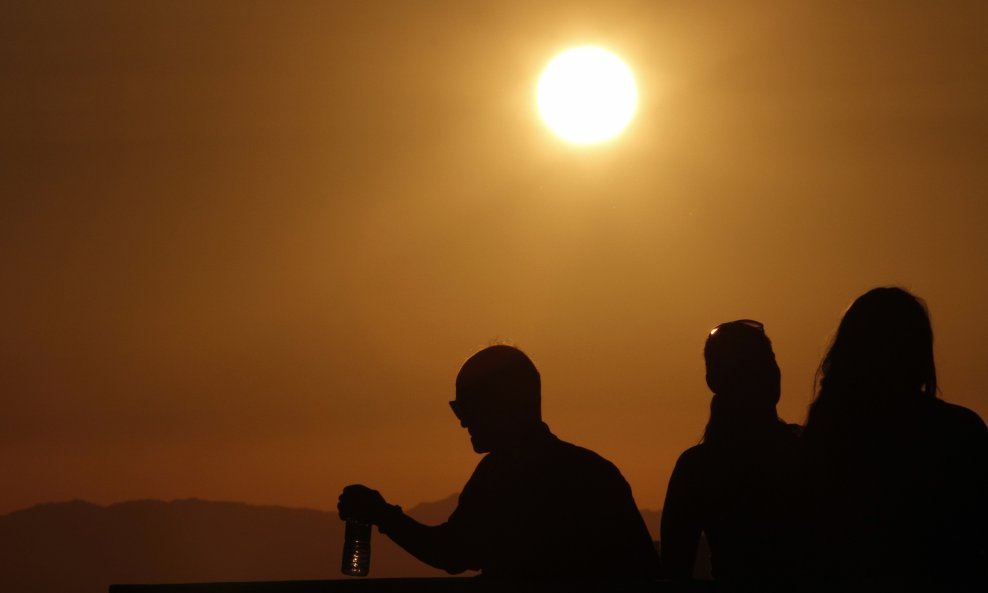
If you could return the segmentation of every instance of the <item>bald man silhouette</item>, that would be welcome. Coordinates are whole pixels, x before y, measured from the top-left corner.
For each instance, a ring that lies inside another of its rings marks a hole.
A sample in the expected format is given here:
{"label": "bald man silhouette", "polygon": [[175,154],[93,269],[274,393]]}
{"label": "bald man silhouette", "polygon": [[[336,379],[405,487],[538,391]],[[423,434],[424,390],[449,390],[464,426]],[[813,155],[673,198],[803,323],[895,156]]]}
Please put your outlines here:
{"label": "bald man silhouette", "polygon": [[537,368],[523,352],[511,346],[497,345],[480,350],[463,365],[456,379],[456,399],[449,404],[461,425],[468,430],[474,451],[485,455],[460,494],[458,505],[445,523],[437,526],[424,526],[385,501],[378,492],[361,485],[348,485],[340,496],[338,507],[341,519],[357,519],[377,525],[380,531],[421,561],[453,574],[478,569],[485,577],[508,579],[543,579],[648,578],[657,574],[658,558],[650,536],[635,503],[629,485],[614,465],[592,451],[562,441],[553,435],[541,417],[541,382]]}

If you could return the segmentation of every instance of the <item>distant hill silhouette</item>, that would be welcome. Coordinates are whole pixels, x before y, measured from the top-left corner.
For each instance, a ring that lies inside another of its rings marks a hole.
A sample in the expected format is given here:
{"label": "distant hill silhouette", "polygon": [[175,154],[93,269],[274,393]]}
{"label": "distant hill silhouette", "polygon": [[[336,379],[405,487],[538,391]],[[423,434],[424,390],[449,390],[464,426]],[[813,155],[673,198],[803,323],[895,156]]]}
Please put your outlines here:
{"label": "distant hill silhouette", "polygon": [[[334,512],[192,499],[167,502],[151,500],[125,502],[104,507],[81,501],[45,504],[0,516],[0,591],[15,593],[105,593],[110,583],[150,583],[313,579],[343,578],[339,571],[344,525]],[[425,566],[376,532],[372,541],[371,577],[446,576],[444,572]],[[439,501],[421,504],[409,510],[409,514],[428,524],[441,523],[457,504],[455,495]],[[642,511],[653,537],[658,532],[659,511]]]}

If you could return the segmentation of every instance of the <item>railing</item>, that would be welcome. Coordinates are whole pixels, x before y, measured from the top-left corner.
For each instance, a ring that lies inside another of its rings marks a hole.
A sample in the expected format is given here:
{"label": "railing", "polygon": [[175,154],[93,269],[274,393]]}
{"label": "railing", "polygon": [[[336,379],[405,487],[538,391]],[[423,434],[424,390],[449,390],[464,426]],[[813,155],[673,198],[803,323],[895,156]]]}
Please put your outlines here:
{"label": "railing", "polygon": [[479,578],[385,578],[381,579],[357,579],[251,582],[229,582],[173,584],[119,584],[109,586],[109,593],[544,593],[549,592],[572,593],[711,593],[714,585],[708,581],[677,582],[663,581],[522,581],[502,581]]}

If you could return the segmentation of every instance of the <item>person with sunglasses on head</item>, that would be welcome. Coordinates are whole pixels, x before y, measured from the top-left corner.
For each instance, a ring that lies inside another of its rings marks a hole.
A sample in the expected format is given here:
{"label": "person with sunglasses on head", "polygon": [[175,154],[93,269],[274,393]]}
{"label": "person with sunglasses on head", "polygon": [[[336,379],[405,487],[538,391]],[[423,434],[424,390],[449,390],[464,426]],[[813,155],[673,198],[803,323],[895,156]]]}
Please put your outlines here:
{"label": "person with sunglasses on head", "polygon": [[435,526],[422,525],[388,502],[376,491],[361,485],[347,486],[339,498],[339,517],[369,522],[419,560],[453,574],[478,569],[484,577],[514,580],[595,580],[646,579],[657,576],[658,560],[654,545],[625,479],[614,465],[590,450],[559,440],[541,418],[541,378],[535,366],[521,350],[503,344],[482,349],[465,362],[456,379],[456,399],[449,404],[462,427],[467,428],[474,451],[485,455],[460,494],[458,505],[445,523]]}
{"label": "person with sunglasses on head", "polygon": [[685,451],[677,461],[669,482],[661,520],[661,553],[664,576],[674,580],[692,579],[701,533],[706,536],[710,550],[713,579],[738,590],[768,590],[785,587],[792,577],[787,552],[793,541],[793,499],[798,486],[793,476],[796,468],[799,427],[780,420],[775,409],[780,397],[780,373],[771,344],[760,322],[744,319],[720,324],[709,333],[704,348],[707,385],[713,393],[709,418],[701,443]]}

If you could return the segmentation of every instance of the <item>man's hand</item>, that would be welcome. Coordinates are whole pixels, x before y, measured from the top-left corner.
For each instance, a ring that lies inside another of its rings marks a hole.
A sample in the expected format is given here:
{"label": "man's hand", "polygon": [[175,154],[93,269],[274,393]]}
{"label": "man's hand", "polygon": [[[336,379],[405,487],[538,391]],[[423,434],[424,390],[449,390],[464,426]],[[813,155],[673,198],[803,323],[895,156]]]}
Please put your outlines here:
{"label": "man's hand", "polygon": [[348,520],[352,519],[363,522],[379,525],[385,516],[395,508],[388,504],[379,492],[362,485],[350,485],[345,487],[339,498],[337,506],[341,520]]}

